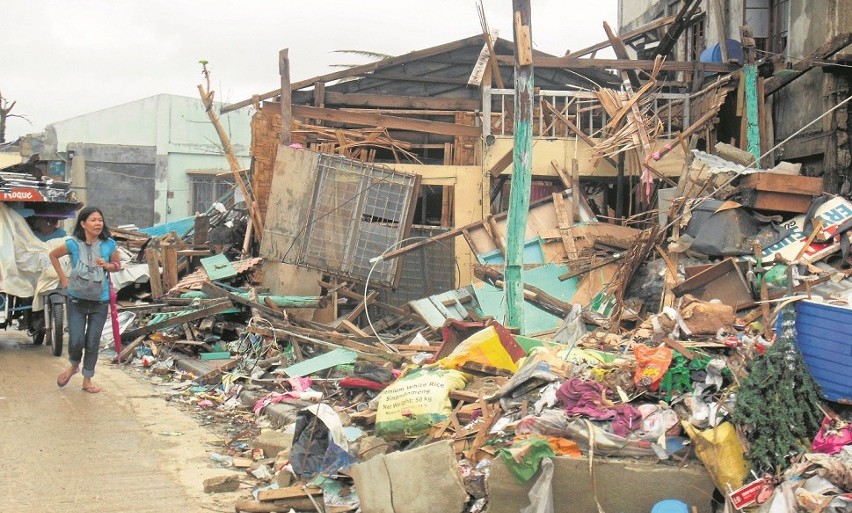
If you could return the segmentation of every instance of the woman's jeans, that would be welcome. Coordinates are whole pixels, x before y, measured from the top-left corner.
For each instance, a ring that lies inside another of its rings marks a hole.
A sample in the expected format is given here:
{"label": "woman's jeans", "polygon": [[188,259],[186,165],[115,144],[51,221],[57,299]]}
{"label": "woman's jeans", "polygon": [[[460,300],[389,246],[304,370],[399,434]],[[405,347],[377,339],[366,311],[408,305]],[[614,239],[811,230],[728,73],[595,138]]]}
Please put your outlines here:
{"label": "woman's jeans", "polygon": [[74,366],[78,366],[83,361],[83,368],[82,373],[83,377],[91,378],[94,374],[94,369],[98,358],[100,341],[103,329],[108,313],[109,303],[105,302],[80,299],[69,297],[67,303],[67,314],[69,334],[69,361]]}

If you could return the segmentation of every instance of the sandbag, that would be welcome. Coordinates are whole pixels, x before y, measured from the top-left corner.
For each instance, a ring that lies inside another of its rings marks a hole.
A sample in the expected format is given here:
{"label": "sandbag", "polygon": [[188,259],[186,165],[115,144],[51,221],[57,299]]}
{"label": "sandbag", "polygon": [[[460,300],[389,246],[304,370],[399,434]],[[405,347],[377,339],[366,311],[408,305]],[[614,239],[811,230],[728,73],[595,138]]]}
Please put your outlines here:
{"label": "sandbag", "polygon": [[449,394],[453,390],[464,389],[466,382],[465,374],[457,371],[432,368],[424,368],[415,370],[399,379],[380,393],[378,397],[378,408],[376,418],[376,435],[387,439],[414,438],[428,432],[432,426],[447,419],[452,411]]}
{"label": "sandbag", "polygon": [[705,466],[713,479],[718,489],[725,492],[731,489],[736,490],[742,486],[748,473],[748,466],[744,457],[743,448],[737,435],[735,427],[729,422],[724,422],[715,428],[700,431],[686,421],[682,421],[683,426],[695,446],[696,455]]}

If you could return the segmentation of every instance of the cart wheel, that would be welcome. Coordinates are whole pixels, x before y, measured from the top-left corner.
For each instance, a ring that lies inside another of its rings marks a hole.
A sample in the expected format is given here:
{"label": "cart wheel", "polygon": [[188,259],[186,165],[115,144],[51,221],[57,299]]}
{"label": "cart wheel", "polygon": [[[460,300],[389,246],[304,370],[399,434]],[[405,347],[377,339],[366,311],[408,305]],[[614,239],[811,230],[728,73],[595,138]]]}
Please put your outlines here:
{"label": "cart wheel", "polygon": [[63,331],[64,329],[65,305],[61,303],[52,306],[51,310],[52,320],[50,332],[50,337],[54,356],[58,357],[62,355],[63,347]]}

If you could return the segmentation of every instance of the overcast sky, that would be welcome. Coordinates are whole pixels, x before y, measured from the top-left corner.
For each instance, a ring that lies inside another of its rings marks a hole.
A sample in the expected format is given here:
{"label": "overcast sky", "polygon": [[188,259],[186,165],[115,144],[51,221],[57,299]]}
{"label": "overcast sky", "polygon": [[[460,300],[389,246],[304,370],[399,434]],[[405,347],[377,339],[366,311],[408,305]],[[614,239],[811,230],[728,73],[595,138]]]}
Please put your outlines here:
{"label": "overcast sky", "polygon": [[[263,0],[0,0],[0,90],[8,99],[18,101],[13,113],[26,115],[32,124],[16,118],[9,119],[5,140],[11,141],[23,134],[42,131],[46,124],[162,93],[197,96],[196,86],[201,80],[199,60],[208,60],[218,101],[236,102],[278,87],[278,50],[289,47],[292,81],[339,70],[334,64],[361,64],[368,61],[361,56],[333,53],[337,50],[360,50],[397,55],[465,38],[482,32],[474,0],[313,0],[307,1]],[[603,21],[616,25],[617,0],[532,0],[532,32],[535,49],[558,55],[604,40]],[[512,40],[512,0],[484,0],[488,25],[506,39]]]}

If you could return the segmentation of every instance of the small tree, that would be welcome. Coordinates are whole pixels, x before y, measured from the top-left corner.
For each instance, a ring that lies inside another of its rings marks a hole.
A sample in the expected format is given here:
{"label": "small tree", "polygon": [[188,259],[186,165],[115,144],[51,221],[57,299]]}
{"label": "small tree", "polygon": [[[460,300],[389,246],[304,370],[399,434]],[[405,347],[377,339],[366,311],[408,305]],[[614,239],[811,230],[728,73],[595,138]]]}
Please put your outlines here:
{"label": "small tree", "polygon": [[742,383],[737,393],[736,407],[732,420],[743,429],[749,441],[747,456],[754,470],[759,473],[785,468],[792,454],[806,452],[811,438],[816,434],[821,420],[819,387],[810,374],[795,343],[795,321],[793,307],[789,305],[782,313],[782,328],[775,343],[768,349],[765,355],[757,357],[748,364],[749,375]]}
{"label": "small tree", "polygon": [[7,118],[16,117],[29,121],[24,115],[14,114],[10,114],[16,104],[16,101],[10,101],[2,95],[2,90],[0,90],[0,143],[6,142],[5,138]]}

